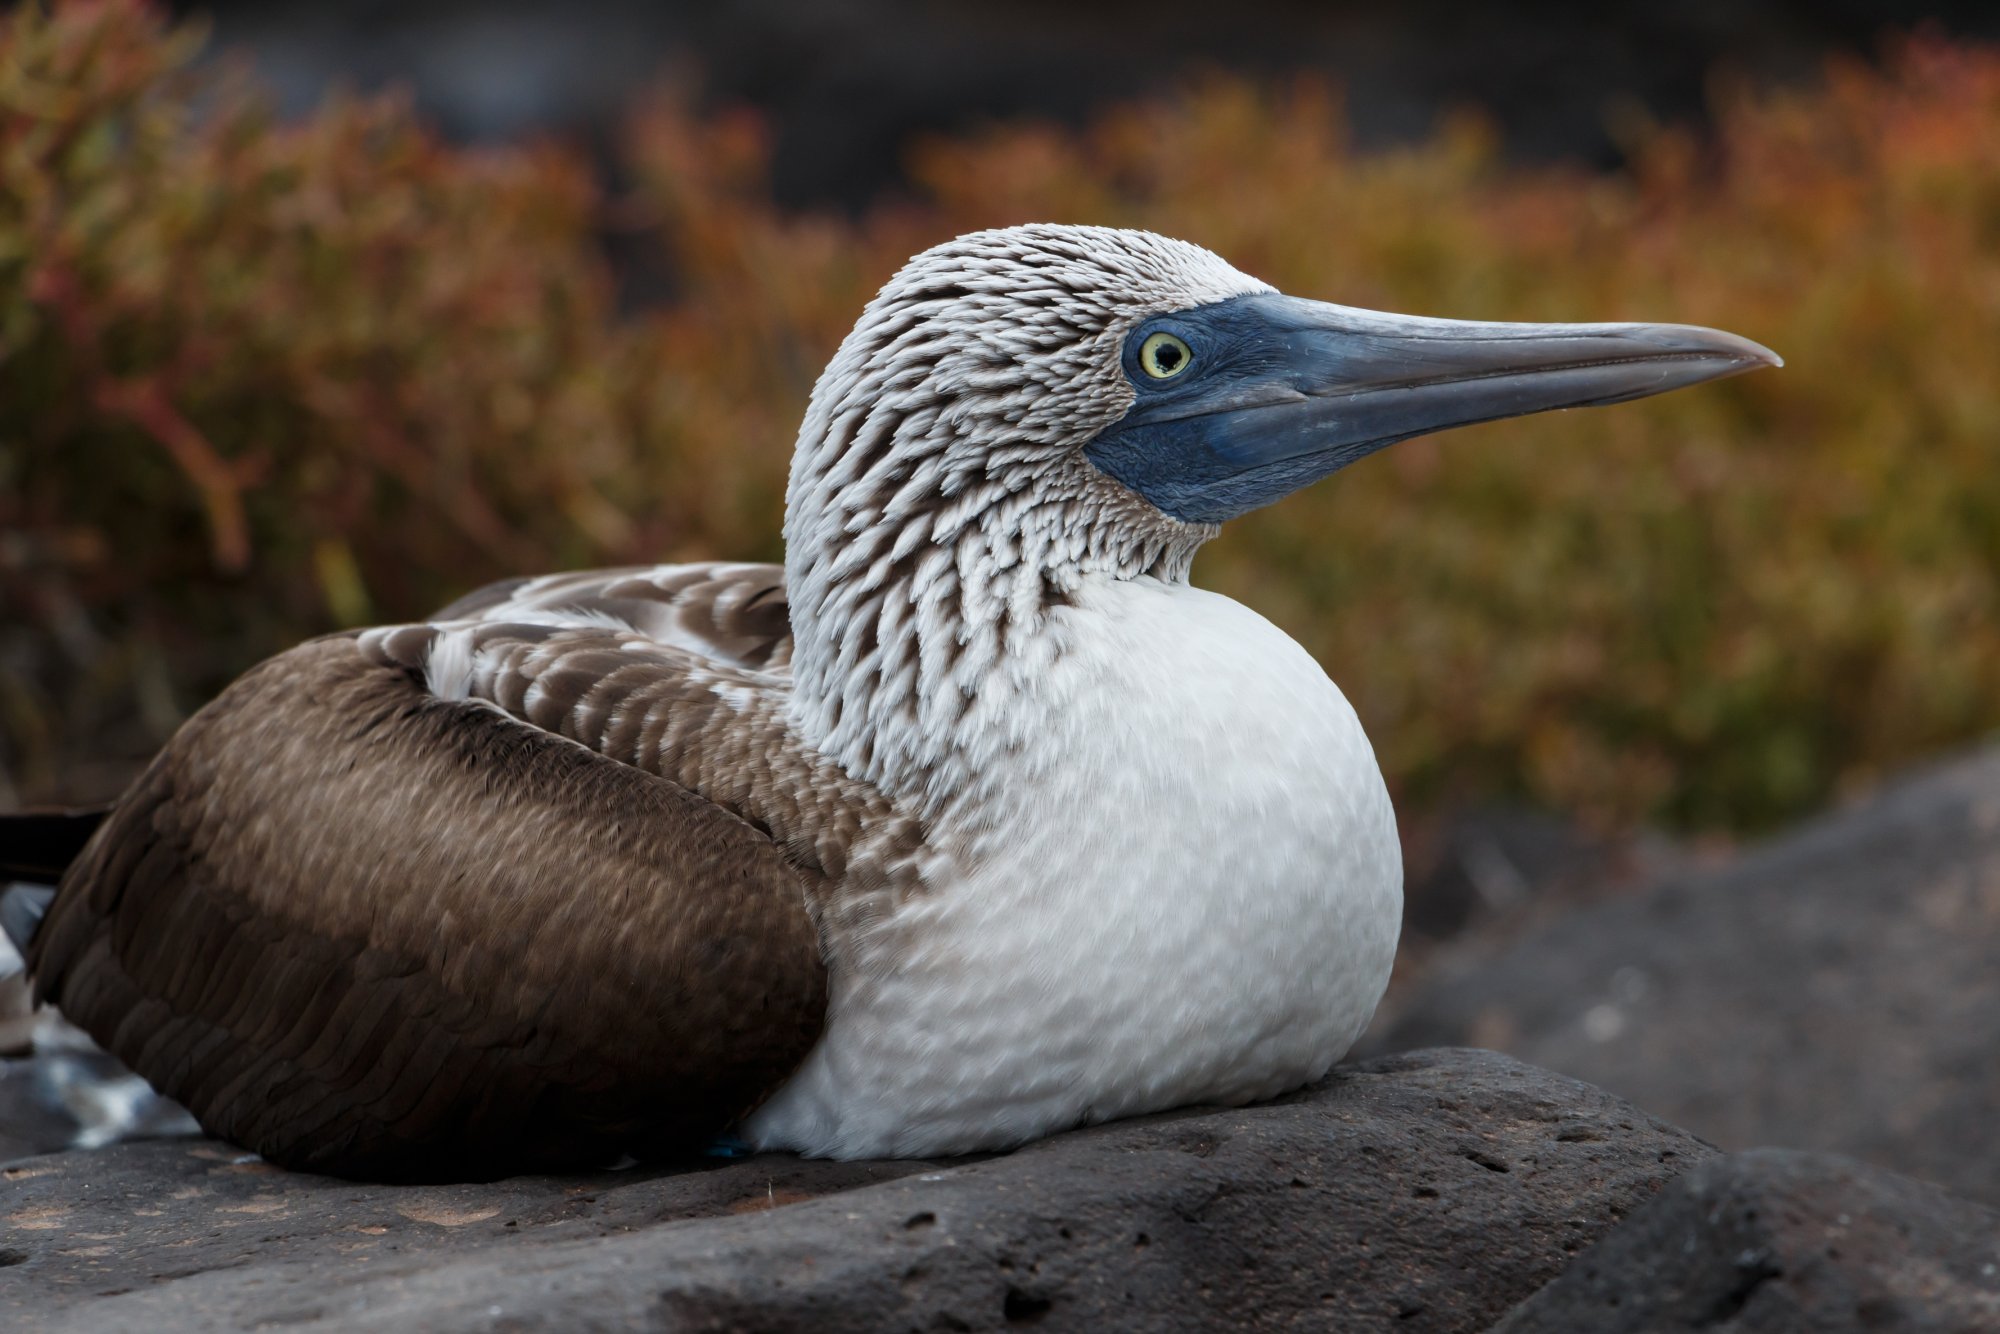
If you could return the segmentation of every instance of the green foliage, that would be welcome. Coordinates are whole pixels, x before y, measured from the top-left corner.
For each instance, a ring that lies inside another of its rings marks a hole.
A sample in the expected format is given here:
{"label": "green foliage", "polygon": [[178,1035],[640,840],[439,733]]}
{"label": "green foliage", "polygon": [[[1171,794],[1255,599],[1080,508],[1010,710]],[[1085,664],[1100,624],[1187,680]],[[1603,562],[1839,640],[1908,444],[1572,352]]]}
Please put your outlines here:
{"label": "green foliage", "polygon": [[[444,148],[395,101],[337,102],[299,126],[275,125],[242,80],[186,71],[193,42],[127,0],[17,11],[0,33],[0,731],[31,789],[87,744],[139,746],[255,657],[342,622],[408,617],[489,576],[590,562],[774,555],[785,460],[810,382],[864,300],[907,254],[959,231],[1040,217],[1144,226],[1204,243],[1289,291],[1355,304],[1476,318],[1681,320],[1729,327],[1779,349],[1788,368],[1615,409],[1537,418],[1406,443],[1232,529],[1205,554],[1196,577],[1260,607],[1307,643],[1356,701],[1406,802],[1514,794],[1606,819],[1754,830],[2000,720],[2000,53],[1912,43],[1881,73],[1837,65],[1813,92],[1722,95],[1712,138],[1635,128],[1630,171],[1613,177],[1509,168],[1479,123],[1461,119],[1405,152],[1354,154],[1326,91],[1217,82],[1106,114],[1080,135],[1022,125],[916,151],[913,194],[853,219],[783,214],[769,200],[763,131],[748,115],[697,116],[669,97],[633,116],[634,198],[601,201],[581,157],[551,145],[482,154]],[[679,287],[662,308],[620,320],[596,239],[605,226],[654,234]],[[155,700],[141,731],[116,702]]]}

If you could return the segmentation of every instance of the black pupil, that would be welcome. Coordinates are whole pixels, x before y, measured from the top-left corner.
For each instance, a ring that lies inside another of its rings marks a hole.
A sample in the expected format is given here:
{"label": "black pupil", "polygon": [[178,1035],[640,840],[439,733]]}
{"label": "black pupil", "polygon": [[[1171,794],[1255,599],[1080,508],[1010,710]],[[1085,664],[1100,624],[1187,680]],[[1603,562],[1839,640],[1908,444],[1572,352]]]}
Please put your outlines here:
{"label": "black pupil", "polygon": [[1179,346],[1171,342],[1164,341],[1155,348],[1154,361],[1160,371],[1171,374],[1181,365],[1185,354]]}

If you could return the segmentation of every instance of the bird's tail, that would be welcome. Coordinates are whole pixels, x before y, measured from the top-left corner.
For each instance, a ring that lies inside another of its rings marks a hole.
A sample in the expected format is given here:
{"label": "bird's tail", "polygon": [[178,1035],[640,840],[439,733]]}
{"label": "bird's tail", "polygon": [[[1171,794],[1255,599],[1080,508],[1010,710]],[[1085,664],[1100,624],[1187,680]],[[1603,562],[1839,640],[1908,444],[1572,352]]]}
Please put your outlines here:
{"label": "bird's tail", "polygon": [[65,870],[82,850],[110,808],[37,811],[0,815],[0,929],[22,955],[27,951]]}

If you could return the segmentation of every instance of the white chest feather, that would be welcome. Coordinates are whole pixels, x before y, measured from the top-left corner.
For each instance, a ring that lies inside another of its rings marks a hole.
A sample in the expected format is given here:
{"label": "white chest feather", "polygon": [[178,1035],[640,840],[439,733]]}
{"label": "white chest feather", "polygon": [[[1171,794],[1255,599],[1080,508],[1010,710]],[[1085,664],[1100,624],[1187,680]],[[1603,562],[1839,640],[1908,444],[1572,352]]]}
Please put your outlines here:
{"label": "white chest feather", "polygon": [[1033,725],[1027,744],[998,747],[939,831],[939,845],[957,848],[955,875],[905,905],[834,968],[828,1031],[803,1068],[748,1124],[754,1143],[828,1156],[916,1156],[1001,1147],[1081,1123],[1198,1102],[1239,1102],[1272,1096],[1321,1076],[1365,1027],[1387,981],[1401,917],[1401,866],[1393,815],[1372,751],[1348,703],[1304,650],[1248,608],[1203,590],[1140,579],[1087,581],[1068,610],[1064,649],[1014,689]]}

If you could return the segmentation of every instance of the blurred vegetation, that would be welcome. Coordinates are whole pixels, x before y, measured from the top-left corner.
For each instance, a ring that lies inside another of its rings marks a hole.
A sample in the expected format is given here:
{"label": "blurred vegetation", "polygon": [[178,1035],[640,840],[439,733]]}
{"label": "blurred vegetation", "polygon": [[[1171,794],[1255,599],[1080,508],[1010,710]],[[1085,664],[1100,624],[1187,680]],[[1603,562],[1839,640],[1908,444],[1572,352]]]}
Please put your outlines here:
{"label": "blurred vegetation", "polygon": [[[303,636],[354,621],[408,618],[489,577],[585,563],[776,556],[785,460],[812,379],[869,294],[910,253],[961,230],[1040,218],[1138,225],[1199,241],[1291,292],[1362,305],[1484,319],[1671,319],[1730,327],[1779,349],[1789,367],[1629,406],[1504,423],[1405,444],[1232,529],[1203,556],[1196,578],[1259,607],[1302,639],[1357,702],[1402,799],[1414,809],[1502,794],[1617,821],[1753,831],[2000,721],[2000,53],[1911,42],[1881,72],[1836,65],[1813,92],[1722,91],[1710,137],[1630,124],[1631,169],[1615,176],[1510,168],[1477,118],[1456,119],[1407,152],[1355,155],[1327,89],[1220,81],[1106,114],[1082,134],[1024,125],[917,149],[908,194],[856,218],[786,214],[770,202],[762,127],[748,115],[698,115],[669,95],[631,118],[629,196],[604,198],[584,157],[554,144],[477,153],[444,146],[394,99],[337,101],[303,124],[276,124],[248,79],[187,64],[200,39],[129,0],[16,11],[0,31],[0,759],[23,795],[76,791],[81,756],[139,753],[237,670]],[[657,247],[675,290],[658,308],[621,317],[601,242],[611,229]]]}

